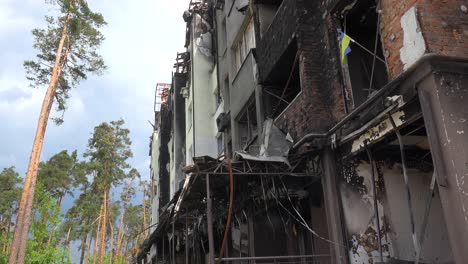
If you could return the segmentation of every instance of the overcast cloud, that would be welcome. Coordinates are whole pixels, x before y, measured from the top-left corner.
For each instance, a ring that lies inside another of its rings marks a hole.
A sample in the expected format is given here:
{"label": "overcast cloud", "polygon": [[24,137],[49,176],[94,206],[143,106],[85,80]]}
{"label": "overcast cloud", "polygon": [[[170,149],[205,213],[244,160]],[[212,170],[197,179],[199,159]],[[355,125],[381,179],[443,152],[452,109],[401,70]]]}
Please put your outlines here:
{"label": "overcast cloud", "polygon": [[[123,118],[131,131],[132,147],[134,154],[131,165],[139,170],[144,178],[149,178],[149,158],[148,153],[149,139],[152,129],[147,120],[153,120],[153,106],[155,83],[160,82],[170,82],[173,63],[177,52],[183,50],[185,31],[185,24],[182,19],[182,13],[188,6],[188,0],[88,0],[92,9],[103,13],[108,25],[103,31],[106,38],[101,50],[109,70],[102,76],[92,76],[72,91],[72,96],[68,103],[69,107],[65,115],[65,123],[57,127],[50,121],[45,139],[42,156],[42,161],[64,149],[72,150],[77,149],[82,155],[94,127],[102,122]],[[14,165],[23,176],[26,170],[41,103],[43,99],[45,88],[36,89],[29,87],[22,64],[24,60],[35,58],[36,51],[32,47],[31,29],[44,25],[44,16],[54,10],[42,0],[0,0],[0,169]]]}

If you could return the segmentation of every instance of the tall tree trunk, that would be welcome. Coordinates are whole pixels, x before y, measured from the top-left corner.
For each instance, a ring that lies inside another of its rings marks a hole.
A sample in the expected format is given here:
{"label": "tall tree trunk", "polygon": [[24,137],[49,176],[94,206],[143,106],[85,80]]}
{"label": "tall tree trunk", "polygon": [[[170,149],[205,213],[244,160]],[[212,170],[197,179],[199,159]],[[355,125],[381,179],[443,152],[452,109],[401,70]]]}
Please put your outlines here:
{"label": "tall tree trunk", "polygon": [[100,242],[99,259],[98,263],[102,264],[104,263],[104,259],[106,243],[107,220],[108,208],[108,197],[110,189],[106,186],[104,189],[103,213],[102,218],[102,224]]}
{"label": "tall tree trunk", "polygon": [[[84,264],[83,263],[86,247],[88,235],[86,232],[83,232],[81,242],[80,248],[81,246],[80,262],[78,263],[82,264]],[[86,226],[87,223],[86,218],[83,223],[83,227]]]}
{"label": "tall tree trunk", "polygon": [[98,245],[100,233],[102,223],[103,215],[103,205],[102,203],[100,210],[99,218],[98,223],[98,227],[96,231],[96,237],[94,242],[93,253],[93,264],[95,264],[97,259],[98,247],[99,243]]}
{"label": "tall tree trunk", "polygon": [[[66,238],[65,243],[65,245],[71,246],[70,245],[70,237],[71,227],[69,227]],[[62,259],[62,263],[64,263],[64,259],[65,257],[63,254]],[[69,250],[71,250],[71,249],[69,246]]]}
{"label": "tall tree trunk", "polygon": [[12,209],[11,208],[9,215],[9,217],[7,221],[6,239],[3,251],[4,255],[8,255],[6,254],[9,248],[10,238],[11,227],[11,223],[13,215],[14,210]]}
{"label": "tall tree trunk", "polygon": [[110,263],[111,264],[112,262],[114,242],[114,227],[111,223],[110,227],[111,231],[111,236],[109,246],[109,259],[108,263]]}
{"label": "tall tree trunk", "polygon": [[34,196],[35,187],[37,179],[37,173],[46,129],[57,86],[63,67],[64,49],[64,45],[67,38],[67,27],[71,17],[71,13],[68,13],[65,21],[56,55],[55,63],[53,68],[50,82],[43,101],[34,140],[23,190],[20,202],[19,210],[17,215],[15,231],[9,259],[9,264],[23,264],[26,252],[26,244],[28,236],[31,219],[31,214]]}
{"label": "tall tree trunk", "polygon": [[123,221],[125,213],[129,195],[131,189],[131,185],[133,181],[133,178],[132,178],[127,185],[125,196],[122,206],[120,218],[119,223],[119,227],[117,237],[116,256],[120,256],[122,243],[123,235]]}
{"label": "tall tree trunk", "polygon": [[84,233],[82,237],[81,244],[81,248],[80,259],[79,263],[82,264],[83,264],[85,255],[86,248],[87,244],[88,234],[86,233]]}
{"label": "tall tree trunk", "polygon": [[[93,241],[92,235],[92,231],[88,234],[89,238],[87,245],[86,251],[85,264],[88,264],[89,262],[90,255],[91,245]],[[80,264],[82,264],[81,262]]]}

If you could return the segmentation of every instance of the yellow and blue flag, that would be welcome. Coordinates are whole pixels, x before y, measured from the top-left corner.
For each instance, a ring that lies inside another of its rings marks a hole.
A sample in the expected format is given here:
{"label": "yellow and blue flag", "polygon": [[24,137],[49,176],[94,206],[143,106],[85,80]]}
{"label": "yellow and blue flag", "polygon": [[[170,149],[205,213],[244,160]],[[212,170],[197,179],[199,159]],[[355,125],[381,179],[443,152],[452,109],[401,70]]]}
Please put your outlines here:
{"label": "yellow and blue flag", "polygon": [[340,32],[340,37],[341,55],[341,62],[343,63],[345,59],[345,56],[351,52],[351,49],[349,45],[351,40],[349,36],[343,32]]}

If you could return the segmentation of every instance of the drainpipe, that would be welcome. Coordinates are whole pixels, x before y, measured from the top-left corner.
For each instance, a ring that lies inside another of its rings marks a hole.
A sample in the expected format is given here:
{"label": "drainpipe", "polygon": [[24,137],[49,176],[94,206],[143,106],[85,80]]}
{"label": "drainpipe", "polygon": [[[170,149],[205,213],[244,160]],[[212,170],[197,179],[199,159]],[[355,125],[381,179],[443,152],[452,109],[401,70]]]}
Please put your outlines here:
{"label": "drainpipe", "polygon": [[191,121],[192,127],[192,150],[193,154],[192,157],[195,157],[196,150],[195,145],[196,147],[195,136],[195,96],[194,89],[195,85],[194,74],[194,52],[195,48],[194,47],[195,43],[194,38],[195,38],[194,34],[195,30],[196,17],[195,14],[192,14],[192,22],[191,43],[191,75],[192,95],[192,123]]}

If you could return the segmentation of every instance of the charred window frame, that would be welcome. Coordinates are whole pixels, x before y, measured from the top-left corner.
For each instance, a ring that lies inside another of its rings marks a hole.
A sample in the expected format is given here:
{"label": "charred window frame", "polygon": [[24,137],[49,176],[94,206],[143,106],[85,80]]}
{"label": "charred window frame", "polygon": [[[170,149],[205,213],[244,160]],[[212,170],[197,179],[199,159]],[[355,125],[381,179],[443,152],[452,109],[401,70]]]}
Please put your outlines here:
{"label": "charred window frame", "polygon": [[263,93],[264,91],[263,101],[265,116],[268,117],[275,118],[281,115],[301,93],[302,91],[300,75],[299,56],[296,39],[294,39],[282,55],[270,74],[268,80],[263,85]]}
{"label": "charred window frame", "polygon": [[[338,29],[337,35],[339,51],[338,49],[344,80],[346,85],[352,94],[352,102],[354,108],[363,103],[372,93],[378,90],[389,82],[389,78],[387,66],[384,55],[380,32],[380,9],[379,0],[366,0],[358,1],[342,0],[334,7],[334,17],[335,23]],[[344,61],[341,61],[341,31],[351,38],[350,44],[351,52],[345,56]]]}

